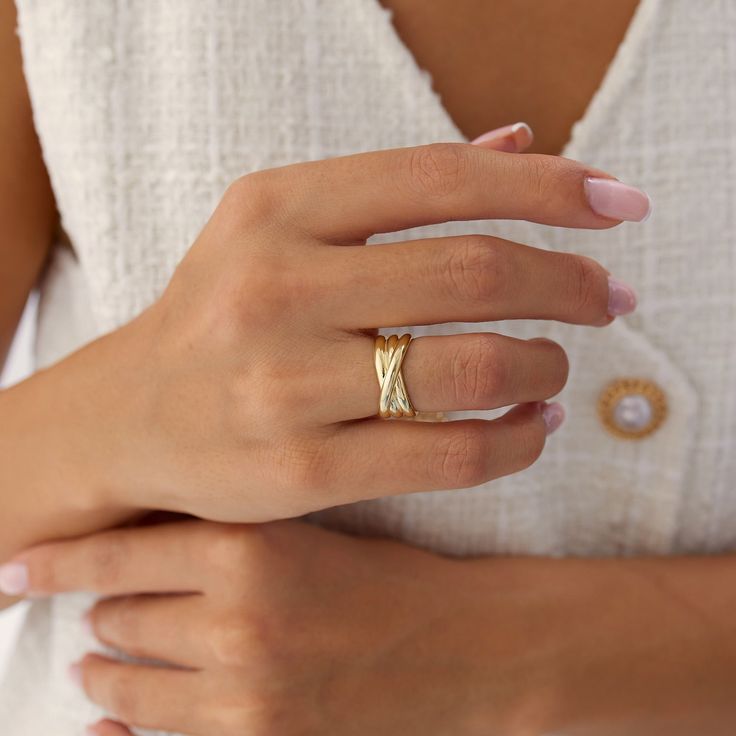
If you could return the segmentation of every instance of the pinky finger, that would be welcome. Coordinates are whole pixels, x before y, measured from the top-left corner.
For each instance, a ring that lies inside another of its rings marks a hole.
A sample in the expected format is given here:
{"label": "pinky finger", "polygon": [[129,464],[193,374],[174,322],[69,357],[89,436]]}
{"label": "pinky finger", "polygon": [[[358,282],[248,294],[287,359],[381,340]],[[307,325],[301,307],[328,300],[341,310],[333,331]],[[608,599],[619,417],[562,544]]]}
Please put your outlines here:
{"label": "pinky finger", "polygon": [[86,731],[86,736],[133,736],[133,733],[126,726],[121,723],[107,719],[104,719],[91,726],[88,727]]}
{"label": "pinky finger", "polygon": [[[82,687],[88,698],[119,722],[129,727],[186,734],[200,734],[208,731],[200,718],[199,705],[202,696],[197,673],[162,667],[127,663],[96,654],[88,654],[70,669],[70,676]],[[114,736],[121,733],[113,731]]]}
{"label": "pinky finger", "polygon": [[[467,488],[525,469],[535,462],[544,448],[546,436],[559,426],[564,416],[562,408],[558,403],[535,402],[517,405],[498,419],[461,419],[442,422],[389,420],[373,418],[343,424],[331,439],[330,458],[340,458],[331,478],[319,479],[320,487],[341,503],[413,492]],[[346,486],[350,493],[345,497]]]}

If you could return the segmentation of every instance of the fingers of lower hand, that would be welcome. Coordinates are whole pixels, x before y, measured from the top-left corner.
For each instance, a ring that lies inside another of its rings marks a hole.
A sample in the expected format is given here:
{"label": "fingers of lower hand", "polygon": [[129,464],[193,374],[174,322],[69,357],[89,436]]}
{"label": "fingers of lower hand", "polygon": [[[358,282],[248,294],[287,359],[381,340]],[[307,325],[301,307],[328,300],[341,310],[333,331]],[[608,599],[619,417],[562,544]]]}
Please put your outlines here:
{"label": "fingers of lower hand", "polygon": [[87,729],[86,736],[132,736],[132,732],[123,724],[109,719],[105,719],[94,724]]}
{"label": "fingers of lower hand", "polygon": [[[0,589],[13,588],[15,594],[39,596],[71,591],[85,591],[108,595],[122,595],[150,592],[195,592],[201,589],[203,584],[197,552],[201,530],[207,525],[196,521],[180,521],[174,523],[136,528],[115,529],[72,540],[41,545],[30,549],[18,556],[10,563],[0,567]],[[150,560],[159,560],[158,564],[152,565]]]}
{"label": "fingers of lower hand", "polygon": [[[206,664],[208,653],[203,645],[205,637],[193,633],[207,630],[204,612],[205,606],[203,597],[198,595],[145,595],[109,598],[100,601],[87,613],[87,620],[94,635],[103,643],[132,657],[164,661],[181,667],[196,668]],[[173,621],[182,622],[177,626],[172,626]]]}
{"label": "fingers of lower hand", "polygon": [[[88,697],[116,719],[131,727],[168,730],[188,734],[201,734],[210,733],[206,730],[200,706],[202,702],[201,675],[195,672],[124,663],[95,654],[89,654],[71,668],[70,675],[83,689]],[[111,726],[105,726],[111,736],[116,733]]]}

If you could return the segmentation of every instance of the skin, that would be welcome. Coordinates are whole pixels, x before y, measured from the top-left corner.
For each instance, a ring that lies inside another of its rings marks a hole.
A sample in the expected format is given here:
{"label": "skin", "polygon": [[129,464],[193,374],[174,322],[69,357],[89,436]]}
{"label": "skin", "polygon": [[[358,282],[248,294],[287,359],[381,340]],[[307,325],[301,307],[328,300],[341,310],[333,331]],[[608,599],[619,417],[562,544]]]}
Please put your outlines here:
{"label": "skin", "polygon": [[[129,725],[152,725],[195,733],[325,733],[323,717],[353,733],[538,733],[563,728],[572,735],[729,733],[734,718],[731,557],[619,560],[447,559],[389,540],[356,539],[277,518],[373,495],[472,485],[529,465],[542,450],[546,433],[538,402],[559,392],[568,372],[563,350],[548,342],[508,341],[489,334],[417,338],[403,367],[417,409],[429,411],[520,404],[500,422],[430,423],[381,422],[372,418],[379,392],[372,371],[372,326],[523,317],[606,325],[606,270],[572,255],[555,256],[490,238],[450,238],[361,249],[367,235],[445,219],[522,218],[570,227],[603,228],[619,224],[591,212],[582,193],[585,164],[455,145],[424,147],[317,162],[250,175],[233,184],[159,301],[135,320],[0,396],[0,560],[46,539],[81,536],[159,508],[235,523],[192,522],[33,548],[15,558],[29,569],[33,593],[88,589],[109,597],[91,615],[97,636],[129,653],[184,657],[193,670],[143,669],[88,656],[78,671],[87,694]],[[518,102],[548,90],[553,68],[577,93],[554,93],[535,119],[538,152],[558,153],[620,38],[629,3],[606,2],[606,14],[586,3],[559,3],[560,15],[545,16],[539,3],[511,2],[492,12],[525,13],[525,28],[548,64],[502,45],[474,42],[449,78],[470,80],[480,58],[496,77],[486,96],[519,111]],[[14,274],[0,294],[0,323],[6,347],[24,301],[45,260],[56,215],[32,125],[8,0],[0,0],[4,33],[0,116],[9,133],[0,148],[4,240],[0,273]],[[501,106],[464,107],[458,100],[447,105],[468,136],[524,116],[489,119]],[[305,354],[321,369],[334,359],[331,406],[318,385],[282,379],[303,372]],[[423,289],[406,296],[364,279],[393,272],[423,274]],[[492,276],[523,269],[535,289],[504,294]],[[569,75],[552,36],[585,61],[583,76]],[[454,12],[459,37],[484,9],[474,2],[474,16]],[[125,725],[105,721],[95,732],[112,736],[128,733]],[[160,621],[174,617],[186,634],[174,641]],[[388,473],[369,485],[380,456]],[[583,39],[571,30],[578,22],[594,29]],[[396,4],[405,35],[408,3]],[[220,645],[197,648],[203,632]],[[485,364],[508,369],[490,376]],[[355,707],[362,700],[385,708]],[[275,686],[264,692],[264,674]]]}
{"label": "skin", "polygon": [[[247,526],[190,521],[137,529],[115,530],[76,541],[41,546],[23,555],[36,596],[83,589],[104,596],[87,615],[90,628],[100,642],[131,656],[160,661],[160,665],[126,664],[92,653],[72,668],[72,675],[88,696],[121,724],[198,736],[316,736],[324,734],[407,736],[568,734],[646,736],[724,735],[732,733],[736,709],[733,688],[736,591],[721,581],[735,571],[728,556],[599,560],[510,557],[449,559],[390,540],[353,537],[294,520]],[[92,730],[98,735],[129,734],[122,726],[106,722]]]}
{"label": "skin", "polygon": [[[373,369],[373,326],[519,318],[552,319],[587,325],[608,325],[608,271],[590,259],[477,235],[425,239],[366,248],[361,245],[369,235],[453,219],[524,218],[553,225],[604,229],[620,222],[594,213],[586,197],[584,179],[605,174],[577,161],[535,154],[521,156],[465,144],[439,143],[335,158],[251,173],[233,183],[172,277],[163,295],[137,318],[0,396],[0,412],[14,420],[0,429],[0,482],[12,517],[29,519],[24,525],[11,523],[2,536],[3,556],[48,537],[53,528],[72,536],[108,517],[110,523],[150,509],[187,513],[219,521],[257,522],[296,516],[328,506],[391,494],[472,486],[531,465],[543,450],[547,431],[539,403],[561,391],[569,370],[563,348],[547,340],[524,341],[481,332],[450,337],[415,338],[403,366],[418,411],[440,411],[518,405],[498,420],[467,419],[450,422],[388,422],[374,417],[380,392]],[[421,278],[423,289],[407,293],[402,284]],[[321,385],[329,365],[330,401]],[[36,462],[38,446],[45,447],[45,463]],[[524,273],[520,288],[514,275]]]}
{"label": "skin", "polygon": [[549,0],[506,0],[499,2],[484,0],[381,0],[381,4],[392,11],[392,20],[402,41],[411,51],[420,67],[429,71],[443,104],[461,132],[471,139],[487,131],[517,120],[526,121],[535,130],[535,139],[528,151],[559,154],[568,140],[573,123],[582,117],[625,33],[639,0]]}

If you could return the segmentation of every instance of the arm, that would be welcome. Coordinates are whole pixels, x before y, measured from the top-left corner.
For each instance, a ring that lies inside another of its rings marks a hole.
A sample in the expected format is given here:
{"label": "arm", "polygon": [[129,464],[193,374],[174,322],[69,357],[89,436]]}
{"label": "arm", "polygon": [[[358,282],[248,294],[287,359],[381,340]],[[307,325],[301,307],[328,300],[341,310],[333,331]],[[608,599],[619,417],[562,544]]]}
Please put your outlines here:
{"label": "arm", "polygon": [[[88,621],[100,641],[130,655],[168,662],[172,667],[152,668],[90,654],[72,671],[90,698],[127,725],[204,736],[343,733],[392,736],[419,733],[429,736],[539,736],[552,733],[568,736],[729,736],[736,720],[735,556],[617,559],[551,559],[528,557],[449,559],[392,540],[352,537],[296,521],[244,526],[193,521],[131,530],[118,530],[72,542],[41,546],[16,558],[27,569],[31,592],[38,594],[90,589],[106,597],[91,610]],[[129,733],[106,723],[92,732],[105,736]]]}
{"label": "arm", "polygon": [[[736,555],[706,555],[694,556],[550,560],[534,558],[482,559],[459,563],[458,569],[474,591],[468,602],[471,630],[485,662],[487,682],[494,682],[494,660],[500,631],[492,632],[487,624],[500,611],[510,613],[505,630],[525,660],[532,651],[532,674],[545,673],[550,697],[540,702],[537,693],[527,692],[527,716],[541,716],[536,733],[559,733],[568,736],[730,736],[736,722],[736,584]],[[486,702],[487,718],[493,713],[492,698]]]}
{"label": "arm", "polygon": [[0,0],[0,67],[2,74],[0,89],[0,221],[2,228],[0,235],[0,370],[5,360],[16,328],[29,294],[38,277],[48,252],[57,218],[54,200],[33,124],[31,107],[23,75],[19,42],[15,32],[15,6],[13,0]]}
{"label": "arm", "polygon": [[[72,473],[82,443],[70,441],[83,420],[91,399],[79,390],[94,390],[89,377],[101,368],[100,345],[70,360],[57,370],[41,372],[11,389],[0,390],[0,562],[24,546],[48,539],[93,531],[130,517],[132,512],[108,508],[89,492],[89,479]],[[32,109],[24,76],[13,0],[0,0],[0,224],[0,372],[6,359],[15,332],[27,300],[42,271],[50,249],[58,219],[55,202],[33,122]],[[0,609],[15,601],[0,594]],[[85,429],[88,437],[100,430]]]}
{"label": "arm", "polygon": [[[0,374],[29,294],[40,273],[48,252],[56,219],[56,207],[33,124],[31,107],[23,75],[19,41],[15,33],[16,18],[14,0],[0,0],[0,68],[3,72],[0,87],[0,221],[2,228],[0,235]],[[8,605],[9,600],[0,595],[0,608]],[[7,511],[4,497],[1,506],[4,515]],[[0,541],[0,560],[5,557]]]}

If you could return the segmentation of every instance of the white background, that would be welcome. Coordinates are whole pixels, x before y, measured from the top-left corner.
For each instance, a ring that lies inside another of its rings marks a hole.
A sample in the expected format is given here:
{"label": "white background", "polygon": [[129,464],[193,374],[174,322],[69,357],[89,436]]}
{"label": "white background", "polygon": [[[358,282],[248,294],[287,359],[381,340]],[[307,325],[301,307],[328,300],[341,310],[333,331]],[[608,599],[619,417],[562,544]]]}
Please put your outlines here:
{"label": "white background", "polygon": [[[30,344],[32,337],[32,326],[35,307],[34,303],[30,302],[23,319],[17,336],[5,371],[0,379],[0,384],[7,385],[23,378],[30,371]],[[24,613],[23,605],[16,605],[10,609],[0,612],[0,672],[1,674],[6,664],[8,654],[11,649]]]}

